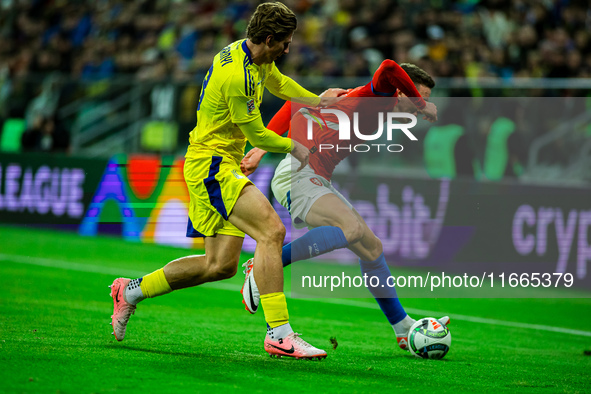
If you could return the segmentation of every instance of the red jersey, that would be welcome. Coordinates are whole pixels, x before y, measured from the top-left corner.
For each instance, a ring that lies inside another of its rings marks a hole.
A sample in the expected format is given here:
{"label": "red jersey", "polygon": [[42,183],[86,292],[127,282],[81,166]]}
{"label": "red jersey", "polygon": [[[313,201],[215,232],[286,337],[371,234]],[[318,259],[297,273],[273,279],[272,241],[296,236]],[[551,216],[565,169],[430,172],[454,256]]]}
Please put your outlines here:
{"label": "red jersey", "polygon": [[[310,149],[310,167],[319,175],[330,180],[337,164],[351,154],[351,149],[333,149],[320,151],[317,147],[330,145],[343,148],[363,141],[359,139],[352,133],[350,141],[340,141],[338,128],[330,125],[338,124],[337,116],[330,114],[322,114],[316,109],[307,108],[307,112],[320,122],[313,122],[313,139],[307,139],[307,125],[310,117],[305,117],[300,109],[304,107],[295,103],[293,109],[292,104],[289,100],[273,118],[266,127],[280,135],[289,130],[289,136]],[[411,79],[397,63],[391,60],[385,60],[374,74],[372,79],[368,84],[349,90],[342,101],[326,109],[339,109],[344,112],[353,120],[352,113],[356,112],[363,113],[359,122],[359,131],[371,131],[377,130],[378,122],[377,113],[390,111],[398,102],[398,93],[401,92],[410,98],[418,109],[422,109],[427,105],[419,93]],[[356,98],[380,98],[391,98],[392,99],[374,100],[353,99]],[[295,115],[292,120],[292,110]]]}

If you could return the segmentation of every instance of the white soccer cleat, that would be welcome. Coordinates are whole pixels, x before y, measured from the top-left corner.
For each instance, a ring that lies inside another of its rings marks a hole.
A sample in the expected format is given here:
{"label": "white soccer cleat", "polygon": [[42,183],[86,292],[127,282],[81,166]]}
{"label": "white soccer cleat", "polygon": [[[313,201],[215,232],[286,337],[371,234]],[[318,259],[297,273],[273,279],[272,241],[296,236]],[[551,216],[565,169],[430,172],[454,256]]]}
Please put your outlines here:
{"label": "white soccer cleat", "polygon": [[242,265],[244,269],[244,273],[246,274],[244,283],[241,292],[243,299],[242,301],[245,306],[245,308],[249,313],[254,314],[257,312],[260,300],[260,294],[257,286],[254,279],[253,272],[253,268],[254,260],[255,259],[251,258]]}
{"label": "white soccer cleat", "polygon": [[300,334],[292,332],[284,338],[277,341],[273,340],[268,334],[266,337],[264,343],[264,349],[268,352],[271,357],[281,358],[282,356],[291,357],[298,359],[307,359],[309,360],[314,359],[319,360],[327,357],[327,353],[323,350],[316,348],[300,338]]}

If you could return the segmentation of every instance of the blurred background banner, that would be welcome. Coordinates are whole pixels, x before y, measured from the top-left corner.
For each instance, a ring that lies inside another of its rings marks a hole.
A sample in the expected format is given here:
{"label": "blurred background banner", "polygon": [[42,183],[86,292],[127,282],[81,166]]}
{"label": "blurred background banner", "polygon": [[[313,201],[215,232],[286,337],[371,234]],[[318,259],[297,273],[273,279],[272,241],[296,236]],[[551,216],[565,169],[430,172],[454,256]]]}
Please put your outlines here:
{"label": "blurred background banner", "polygon": [[43,154],[1,154],[0,159],[0,223],[22,225],[29,227],[44,227],[74,231],[86,236],[107,235],[122,237],[128,240],[188,247],[203,247],[202,239],[185,238],[187,223],[189,198],[182,172],[184,161],[170,156],[142,155],[117,155],[108,160],[75,158]]}
{"label": "blurred background banner", "polygon": [[25,154],[3,153],[0,156],[0,222],[4,223],[23,224],[31,225],[38,224],[62,226],[67,225],[79,225],[87,208],[90,204],[102,175],[107,161],[103,159],[89,159],[57,156],[46,154]]}

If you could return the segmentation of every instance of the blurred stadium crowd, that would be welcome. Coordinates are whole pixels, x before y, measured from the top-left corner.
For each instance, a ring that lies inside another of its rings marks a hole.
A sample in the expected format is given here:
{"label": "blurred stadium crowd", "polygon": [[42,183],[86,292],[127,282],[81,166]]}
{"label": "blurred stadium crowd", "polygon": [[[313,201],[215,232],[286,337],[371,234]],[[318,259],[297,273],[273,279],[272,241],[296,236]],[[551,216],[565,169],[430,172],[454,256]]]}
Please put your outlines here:
{"label": "blurred stadium crowd", "polygon": [[[500,77],[591,77],[591,2],[575,0],[461,0],[287,0],[286,4],[298,14],[299,26],[290,55],[284,59],[282,71],[290,75],[369,76],[384,58],[415,62],[437,77],[495,76]],[[249,0],[158,1],[154,0],[128,2],[115,0],[81,1],[3,1],[0,16],[0,66],[4,74],[21,75],[31,72],[59,71],[79,78],[95,80],[109,77],[119,73],[135,75],[140,78],[156,78],[171,74],[178,78],[187,78],[208,68],[213,55],[228,43],[243,37],[248,20],[259,1]]]}
{"label": "blurred stadium crowd", "polygon": [[[195,126],[195,108],[202,80],[215,54],[227,44],[244,37],[248,21],[260,0],[155,0],[133,1],[107,0],[90,1],[38,0],[27,1],[7,0],[0,4],[0,150],[80,153],[86,140],[88,147],[102,145],[102,154],[115,151],[144,151],[184,154],[189,130]],[[591,78],[591,1],[575,0],[283,0],[298,15],[298,28],[289,53],[278,61],[282,73],[321,83],[309,88],[319,92],[335,76],[347,88],[366,81],[384,59],[415,63],[440,80],[489,77],[501,82],[519,78],[546,78],[546,82],[562,78]],[[537,105],[516,112],[529,113],[514,125],[499,125],[506,155],[498,175],[520,176],[527,163],[530,144],[555,126],[535,123]],[[491,146],[489,125],[495,120],[490,107],[478,115],[481,122],[471,124],[451,146],[455,152],[455,173],[479,177],[476,166],[486,173],[487,150]],[[548,168],[556,168],[553,178],[562,179],[565,168],[575,160],[580,175],[590,164],[576,158],[572,150],[591,151],[589,122],[582,132],[560,135],[545,146],[537,160],[549,166],[540,171],[548,175]],[[439,85],[435,89],[452,97],[481,96],[586,96],[588,90],[530,88],[528,92],[495,87],[485,92],[477,85],[449,91]],[[434,139],[425,138],[425,146],[405,157],[402,166],[411,165],[441,167],[441,160],[430,158],[426,146]],[[572,119],[591,108],[591,99],[573,104],[564,100],[557,111]],[[260,109],[266,122],[282,103],[268,94]],[[436,129],[450,123],[442,113],[438,124],[429,131],[431,136],[439,132],[448,140],[450,132]]]}

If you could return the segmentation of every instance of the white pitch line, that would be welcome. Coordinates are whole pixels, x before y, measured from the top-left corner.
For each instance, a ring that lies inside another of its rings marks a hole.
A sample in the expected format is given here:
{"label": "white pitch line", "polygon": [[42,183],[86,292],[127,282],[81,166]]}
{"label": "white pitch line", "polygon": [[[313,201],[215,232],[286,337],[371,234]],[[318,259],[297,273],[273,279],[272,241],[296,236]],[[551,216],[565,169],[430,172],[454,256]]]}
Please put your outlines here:
{"label": "white pitch line", "polygon": [[9,261],[24,264],[64,269],[82,272],[95,273],[118,276],[127,276],[136,277],[144,275],[146,273],[144,272],[97,265],[78,263],[54,259],[4,254],[0,253],[0,261]]}
{"label": "white pitch line", "polygon": [[[48,258],[30,257],[19,255],[6,254],[0,253],[0,261],[16,262],[16,263],[56,268],[84,272],[117,276],[140,277],[146,273],[138,271],[113,267],[107,267],[94,264],[84,264]],[[591,332],[551,326],[508,321],[456,314],[450,314],[453,321],[454,320],[524,329],[553,332],[580,336],[591,337]],[[363,308],[370,309],[380,309],[377,304],[346,299],[337,299],[299,298],[303,301],[309,301]],[[447,314],[442,312],[424,310],[412,308],[404,308],[408,312],[424,316],[429,316],[438,317]],[[205,287],[221,290],[237,291],[236,286],[225,283],[207,283]],[[298,295],[292,292],[293,297]]]}
{"label": "white pitch line", "polygon": [[[456,314],[450,314],[451,320],[457,320],[470,322],[503,326],[515,328],[530,329],[582,336],[591,337],[591,332],[579,330],[535,324],[508,321],[471,316]],[[340,305],[344,305],[378,310],[379,306],[376,304],[345,299],[309,299],[302,299]],[[407,312],[424,316],[438,317],[446,315],[446,313],[412,308],[404,308]]]}
{"label": "white pitch line", "polygon": [[[140,277],[146,274],[146,271],[139,271],[122,268],[113,267],[109,267],[93,264],[78,263],[56,259],[33,257],[0,253],[0,261],[5,261],[23,264],[47,267],[83,272],[110,275],[118,277]],[[237,291],[236,286],[226,283],[207,283],[201,286],[223,290]]]}

